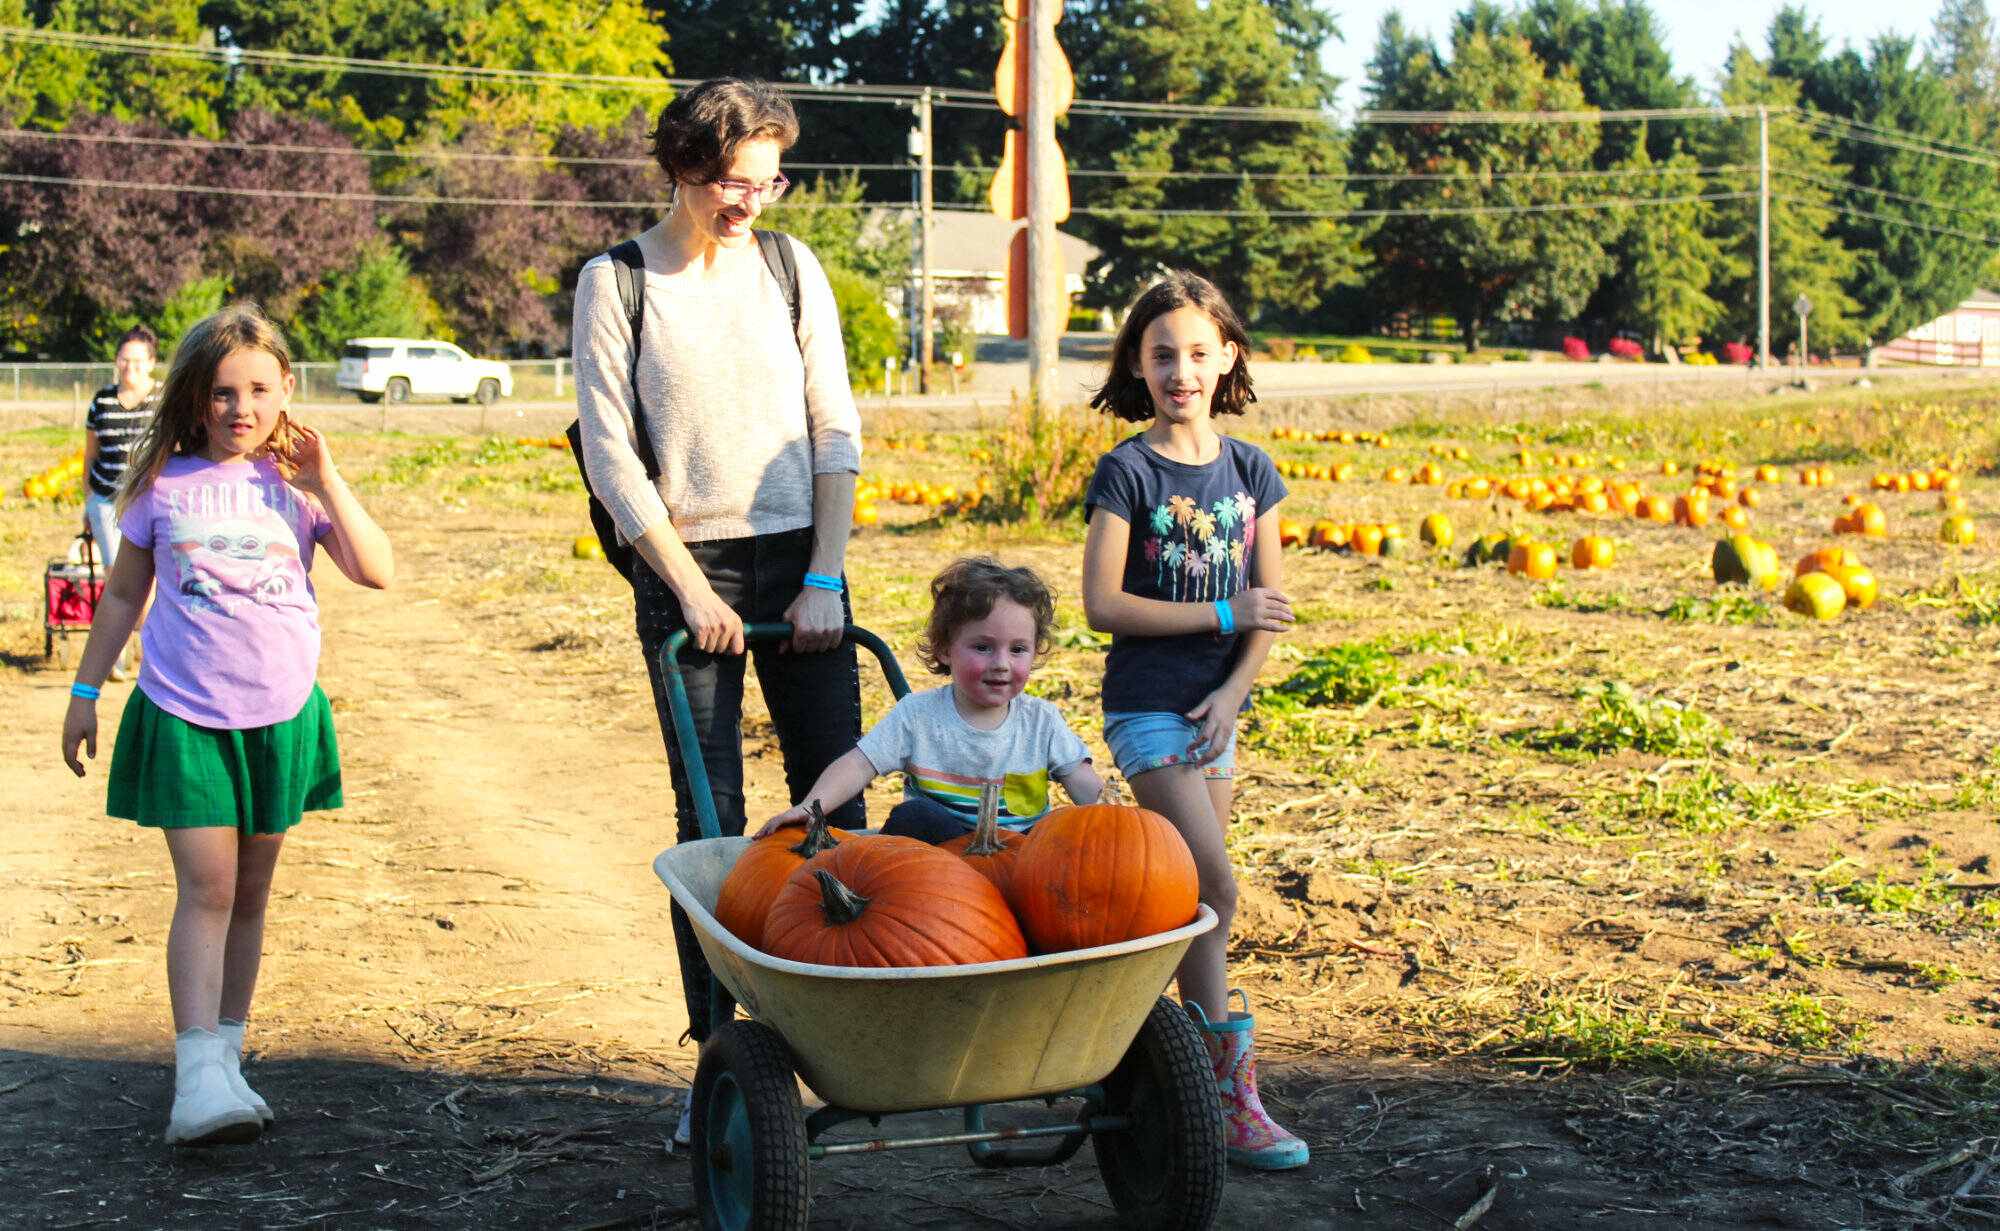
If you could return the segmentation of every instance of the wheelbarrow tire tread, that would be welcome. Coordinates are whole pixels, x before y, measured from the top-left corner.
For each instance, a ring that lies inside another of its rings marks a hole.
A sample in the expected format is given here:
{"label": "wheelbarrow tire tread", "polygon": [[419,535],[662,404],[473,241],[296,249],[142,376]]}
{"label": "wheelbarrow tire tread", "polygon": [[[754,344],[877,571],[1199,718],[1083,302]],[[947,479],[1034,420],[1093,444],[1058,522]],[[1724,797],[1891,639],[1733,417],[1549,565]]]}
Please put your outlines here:
{"label": "wheelbarrow tire tread", "polygon": [[1123,1225],[1144,1231],[1201,1231],[1210,1225],[1220,1205],[1227,1167],[1222,1107],[1206,1048],[1182,1008],[1164,996],[1157,1001],[1131,1047],[1103,1084],[1107,1113],[1131,1117],[1132,1129],[1094,1133],[1092,1143],[1106,1187]]}
{"label": "wheelbarrow tire tread", "polygon": [[[705,1231],[805,1231],[809,1212],[808,1141],[805,1117],[789,1049],[778,1032],[756,1021],[736,1020],[721,1025],[702,1047],[692,1090],[691,1156],[696,1202]],[[712,1106],[717,1096],[728,1100],[745,1125],[750,1150],[749,1173],[727,1193],[716,1192],[715,1144],[710,1142]]]}

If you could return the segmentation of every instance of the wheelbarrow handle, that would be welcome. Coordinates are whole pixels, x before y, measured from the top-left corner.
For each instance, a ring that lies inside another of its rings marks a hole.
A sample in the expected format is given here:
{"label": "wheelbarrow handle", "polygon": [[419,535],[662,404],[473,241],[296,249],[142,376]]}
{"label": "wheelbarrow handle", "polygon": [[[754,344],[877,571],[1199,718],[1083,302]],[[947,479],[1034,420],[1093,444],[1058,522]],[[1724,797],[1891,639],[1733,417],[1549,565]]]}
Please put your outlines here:
{"label": "wheelbarrow handle", "polygon": [[[659,651],[659,665],[668,690],[674,741],[680,752],[703,839],[721,836],[718,818],[692,716],[678,655],[689,639],[689,629],[680,629],[671,634]],[[851,623],[843,626],[843,644],[856,644],[867,648],[879,661],[894,696],[899,700],[910,691],[905,676],[888,645],[875,634]],[[742,626],[746,642],[787,640],[793,635],[793,626],[785,622],[750,622]]]}

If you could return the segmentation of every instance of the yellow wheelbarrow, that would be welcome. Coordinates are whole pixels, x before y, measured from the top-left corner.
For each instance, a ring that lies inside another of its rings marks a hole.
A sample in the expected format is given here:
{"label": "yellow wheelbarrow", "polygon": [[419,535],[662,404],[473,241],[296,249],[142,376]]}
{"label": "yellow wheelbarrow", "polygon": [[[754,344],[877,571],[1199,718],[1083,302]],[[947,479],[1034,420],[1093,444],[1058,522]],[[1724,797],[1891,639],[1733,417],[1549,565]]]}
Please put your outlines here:
{"label": "yellow wheelbarrow", "polygon": [[[1207,905],[1183,928],[1119,944],[1008,961],[954,967],[867,969],[806,964],[773,958],[724,930],[712,914],[721,883],[750,839],[720,836],[675,658],[686,634],[675,634],[660,651],[675,725],[705,838],[668,849],[655,860],[655,872],[688,916],[715,977],[749,1017],[715,1022],[701,1050],[691,1100],[693,1183],[703,1226],[718,1231],[791,1231],[807,1227],[809,1160],[894,1149],[962,1145],[980,1167],[1042,1166],[1064,1162],[1089,1139],[1109,1195],[1124,1225],[1149,1231],[1199,1231],[1209,1225],[1221,1200],[1226,1164],[1221,1106],[1206,1050],[1183,1010],[1162,994],[1192,939],[1217,925]],[[834,1126],[893,1113],[962,1108],[963,1132],[832,1142],[820,1140]],[[1080,1098],[1074,1118],[1026,1127],[988,1128],[987,1103]],[[908,689],[890,651],[874,634],[849,626],[848,637],[877,655],[898,697]],[[747,637],[789,637],[788,625],[752,624]],[[801,1079],[825,1105],[807,1114],[798,1089]]]}

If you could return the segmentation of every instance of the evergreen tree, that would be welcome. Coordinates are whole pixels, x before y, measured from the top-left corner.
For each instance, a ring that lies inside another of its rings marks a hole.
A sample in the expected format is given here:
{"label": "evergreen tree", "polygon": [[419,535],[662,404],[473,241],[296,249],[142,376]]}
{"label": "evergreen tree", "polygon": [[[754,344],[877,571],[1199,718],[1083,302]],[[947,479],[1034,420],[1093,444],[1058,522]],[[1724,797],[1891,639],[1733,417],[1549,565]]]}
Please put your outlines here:
{"label": "evergreen tree", "polygon": [[[1706,186],[1691,155],[1678,154],[1664,166],[1680,173],[1637,177],[1629,184],[1652,199],[1669,199],[1672,203],[1635,208],[1619,249],[1619,272],[1611,281],[1618,288],[1605,298],[1618,309],[1615,319],[1640,331],[1654,350],[1696,342],[1722,314],[1722,308],[1708,292],[1711,284],[1732,274],[1741,276],[1743,256],[1722,251],[1705,227],[1714,209],[1714,202],[1691,199],[1703,195]],[[1641,142],[1627,167],[1637,172],[1654,168]]]}
{"label": "evergreen tree", "polygon": [[666,50],[679,76],[705,78],[728,75],[766,80],[838,80],[845,60],[847,38],[860,15],[860,0],[645,0],[646,7],[667,37]]}
{"label": "evergreen tree", "polygon": [[[1097,301],[1120,304],[1164,268],[1188,268],[1213,280],[1249,319],[1271,312],[1311,313],[1329,290],[1350,278],[1360,259],[1356,228],[1328,215],[1351,207],[1341,140],[1328,121],[1209,116],[1071,114],[1063,142],[1070,166],[1089,172],[1070,181],[1076,212],[1064,227],[1099,246]],[[1318,109],[1333,85],[1302,48],[1324,25],[1287,29],[1278,19],[1299,6],[1274,7],[1262,0],[1071,0],[1057,34],[1074,63],[1079,97],[1235,107]]]}
{"label": "evergreen tree", "polygon": [[[2000,189],[1989,166],[1914,147],[1907,138],[1886,142],[1855,128],[1834,143],[1835,158],[1846,166],[1848,186],[1836,199],[1847,209],[1833,223],[1832,232],[1858,260],[1845,287],[1861,307],[1855,324],[1870,338],[1887,339],[1948,310],[1979,286],[1991,263],[1992,246],[1986,236],[2000,229]],[[1847,51],[1814,74],[1820,90],[1819,107],[1837,117],[1961,150],[1975,139],[1972,117],[1958,105],[1949,80],[1916,60],[1914,41],[1896,35],[1875,39],[1866,62]]]}
{"label": "evergreen tree", "polygon": [[[1675,76],[1658,18],[1644,0],[1600,0],[1595,8],[1587,8],[1578,0],[1531,0],[1520,15],[1521,32],[1551,75],[1573,73],[1588,106],[1613,111],[1688,107],[1697,94],[1691,80]],[[1602,169],[1628,163],[1643,133],[1649,161],[1665,160],[1685,143],[1685,125],[1675,120],[1642,125],[1631,122],[1607,125],[1601,138],[1596,164]]]}
{"label": "evergreen tree", "polygon": [[[1828,345],[1855,344],[1863,337],[1855,319],[1858,307],[1844,289],[1856,270],[1856,259],[1834,235],[1835,205],[1843,182],[1826,143],[1783,115],[1798,102],[1799,82],[1776,76],[1740,41],[1732,50],[1720,97],[1728,106],[1766,105],[1772,114],[1768,129],[1772,177],[1770,209],[1770,296],[1774,352],[1783,348],[1779,325],[1800,293],[1812,300],[1812,336]],[[1755,342],[1757,316],[1755,171],[1741,182],[1752,191],[1745,199],[1715,203],[1709,234],[1733,263],[1716,279],[1712,293],[1724,309],[1717,329],[1726,338]],[[1707,125],[1697,151],[1702,164],[1755,167],[1758,162],[1758,124],[1754,116]]]}
{"label": "evergreen tree", "polygon": [[[1502,124],[1450,123],[1377,126],[1366,135],[1364,165],[1372,176],[1371,206],[1412,212],[1386,218],[1371,241],[1376,260],[1372,282],[1382,302],[1407,312],[1453,314],[1469,349],[1477,349],[1488,327],[1500,321],[1566,322],[1577,314],[1612,266],[1604,247],[1605,217],[1596,211],[1563,207],[1591,200],[1601,189],[1590,181],[1531,173],[1588,170],[1598,147],[1598,129],[1591,124],[1534,122]],[[1377,108],[1430,112],[1475,111],[1575,111],[1585,109],[1579,86],[1567,77],[1551,78],[1522,37],[1506,32],[1490,6],[1476,6],[1459,17],[1448,62],[1386,21],[1375,61],[1385,71],[1371,89]],[[1384,63],[1397,53],[1407,57],[1399,64]]]}
{"label": "evergreen tree", "polygon": [[1963,117],[1972,143],[1990,148],[2000,136],[2000,39],[1996,39],[1995,23],[1983,0],[1942,0],[1926,55],[1933,70],[1942,77]]}

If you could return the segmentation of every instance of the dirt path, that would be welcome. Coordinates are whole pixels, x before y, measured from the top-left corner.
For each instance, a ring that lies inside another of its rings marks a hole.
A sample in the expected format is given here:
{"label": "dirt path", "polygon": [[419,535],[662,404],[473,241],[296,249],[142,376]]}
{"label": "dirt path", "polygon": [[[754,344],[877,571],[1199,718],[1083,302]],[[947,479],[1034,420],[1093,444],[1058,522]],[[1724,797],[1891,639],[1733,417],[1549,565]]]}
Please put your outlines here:
{"label": "dirt path", "polygon": [[[662,890],[649,869],[669,830],[661,751],[622,596],[558,577],[521,581],[519,560],[552,559],[549,527],[527,514],[436,521],[409,496],[376,506],[400,544],[406,581],[385,595],[360,592],[329,575],[321,593],[328,636],[322,675],[342,732],[349,805],[298,828],[279,871],[250,1074],[284,1119],[256,1147],[177,1155],[158,1144],[169,1095],[170,1036],[161,963],[173,886],[157,837],[101,817],[103,757],[80,785],[55,757],[68,671],[15,655],[0,677],[11,720],[0,732],[10,791],[0,806],[0,1144],[12,1185],[8,1224],[33,1228],[673,1227],[693,1224],[688,1164],[665,1144],[695,1053],[676,1041],[684,1024]],[[1237,964],[1268,1010],[1263,1021],[1266,1092],[1315,1147],[1310,1168],[1274,1177],[1232,1173],[1219,1228],[1448,1227],[1493,1195],[1482,1229],[1922,1226],[1932,1198],[1905,1197],[1886,1180],[1946,1156],[1906,1130],[1951,1114],[1927,1102],[1920,1083],[1818,1069],[1772,1081],[1538,1074],[1529,1066],[1454,1067],[1384,1023],[1397,994],[1451,1004],[1450,979],[1395,939],[1399,911],[1458,946],[1463,964],[1510,938],[1531,897],[1440,898],[1411,889],[1359,895],[1306,864],[1251,886]],[[813,1167],[816,1228],[1109,1227],[1114,1221],[1088,1149],[1062,1168],[981,1173],[954,1152],[918,1151]],[[1407,863],[1408,830],[1354,820],[1347,835],[1283,818],[1308,787],[1271,771],[1245,790],[1270,819],[1257,844],[1311,852],[1348,837]],[[941,546],[926,542],[913,563],[878,544],[871,583],[919,588]],[[1074,550],[1009,544],[1069,585]],[[753,765],[753,809],[775,801],[770,774]],[[1407,800],[1355,794],[1355,808],[1405,809]],[[1620,962],[1593,947],[1577,961]],[[1350,936],[1384,951],[1343,950]],[[1981,971],[1985,950],[1958,959]]]}

